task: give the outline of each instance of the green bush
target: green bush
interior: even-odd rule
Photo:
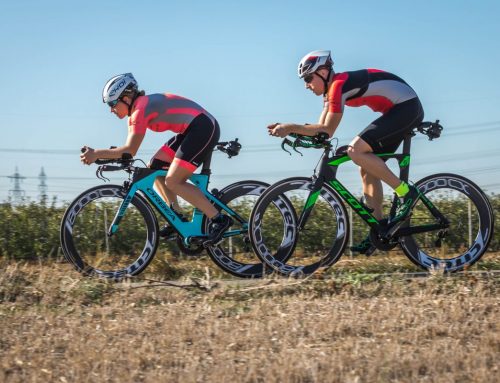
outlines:
[[[56,206],[56,200],[52,204],[32,202],[22,205],[14,205],[10,203],[4,203],[0,204],[0,256],[19,259],[36,259],[42,257],[47,257],[54,256],[58,253],[59,243],[59,227],[65,208]]]
[[[59,230],[62,217],[67,206],[57,206],[55,199],[51,204],[44,202],[31,202],[21,205],[14,205],[8,202],[0,204],[0,257],[31,260],[52,257],[60,253]],[[318,226],[315,230],[309,230],[307,234],[307,240],[303,241],[303,249],[296,249],[305,251],[329,237],[331,228]],[[124,240],[118,244],[125,253],[128,247],[136,245],[138,229],[133,225],[127,225],[123,236]],[[466,204],[458,200],[448,200],[444,197],[438,202],[449,206],[453,204],[453,209],[461,222],[467,222],[467,209]],[[90,211],[84,211],[86,216],[82,217],[88,226],[88,232],[92,233],[97,227],[102,228],[104,224],[100,220],[103,214],[94,214]],[[354,241],[360,240],[367,233],[367,226],[355,213],[353,217]],[[500,217],[500,195],[492,194],[490,198],[495,214],[495,226],[499,231]],[[243,200],[239,206],[232,206],[233,209],[237,210],[245,216],[249,216],[251,208],[250,202]],[[90,249],[94,248],[97,252],[103,244],[95,242],[90,235],[87,242],[82,237],[80,240]],[[495,234],[490,245],[490,251],[500,251],[500,234]],[[165,243],[168,251],[177,252],[176,243]],[[327,210],[318,204],[317,215],[328,214]],[[275,220],[279,226],[277,214],[271,214],[269,220]],[[128,217],[134,223],[140,222],[139,217]],[[327,218],[321,218],[317,222],[324,222]],[[466,224],[459,230],[467,230]],[[159,218],[160,227],[164,220]],[[459,233],[462,238],[465,234]],[[419,213],[415,212],[415,218]],[[109,215],[113,214],[110,210]]]

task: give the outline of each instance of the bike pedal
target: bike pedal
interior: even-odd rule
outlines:
[[[369,249],[364,252],[363,255],[365,255],[367,257],[373,256],[375,252],[377,249],[376,247],[372,245]]]

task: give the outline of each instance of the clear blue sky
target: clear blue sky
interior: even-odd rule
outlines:
[[[404,78],[418,93],[424,105],[427,119],[440,118],[446,129],[441,139],[431,143],[421,138],[415,140],[411,178],[415,181],[427,174],[442,171],[462,173],[490,191],[500,191],[498,142],[500,138],[500,52],[498,48],[500,3],[496,1],[355,1],[256,1],[248,2],[226,1],[19,1],[0,2],[0,60],[1,86],[0,201],[6,199],[13,184],[9,178],[17,166],[25,178],[21,185],[32,198],[37,196],[38,175],[43,165],[50,194],[64,200],[71,199],[84,189],[99,182],[93,179],[95,167],[85,167],[79,163],[79,148],[85,144],[94,147],[121,145],[126,137],[126,123],[113,116],[101,101],[101,91],[105,81],[117,73],[132,72],[147,93],[164,92],[176,93],[197,101],[219,119],[223,139],[238,137],[244,146],[241,156],[228,160],[218,154],[214,156],[212,186],[249,178],[271,181],[294,175],[309,175],[319,156],[319,152],[311,150],[302,157],[295,155],[291,157],[279,150],[279,140],[268,136],[265,127],[272,122],[316,122],[322,108],[321,98],[306,90],[296,75],[296,65],[305,52],[331,48],[337,72],[371,67],[390,71]],[[344,145],[378,116],[367,108],[347,108],[337,135]],[[138,156],[147,159],[172,133],[148,133]],[[341,174],[341,178],[355,192],[361,189],[356,169],[349,164]]]

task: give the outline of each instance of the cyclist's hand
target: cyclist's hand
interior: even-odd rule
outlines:
[[[267,127],[269,134],[273,136],[280,137],[282,138],[287,136],[290,132],[286,124],[277,123],[273,123]]]
[[[83,164],[89,165],[93,163],[98,158],[96,158],[94,149],[86,146],[85,145],[82,149],[82,153],[83,152],[80,156],[80,159]]]

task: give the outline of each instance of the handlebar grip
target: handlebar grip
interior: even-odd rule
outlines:
[[[324,141],[328,140],[329,136],[328,134],[324,132],[321,132],[317,134],[318,141],[319,140]]]
[[[119,166],[107,165],[103,165],[101,169],[102,172],[111,171],[118,171],[123,170],[123,167]]]
[[[103,165],[115,162],[117,161],[114,159],[97,159],[95,162],[95,164],[99,165]]]

